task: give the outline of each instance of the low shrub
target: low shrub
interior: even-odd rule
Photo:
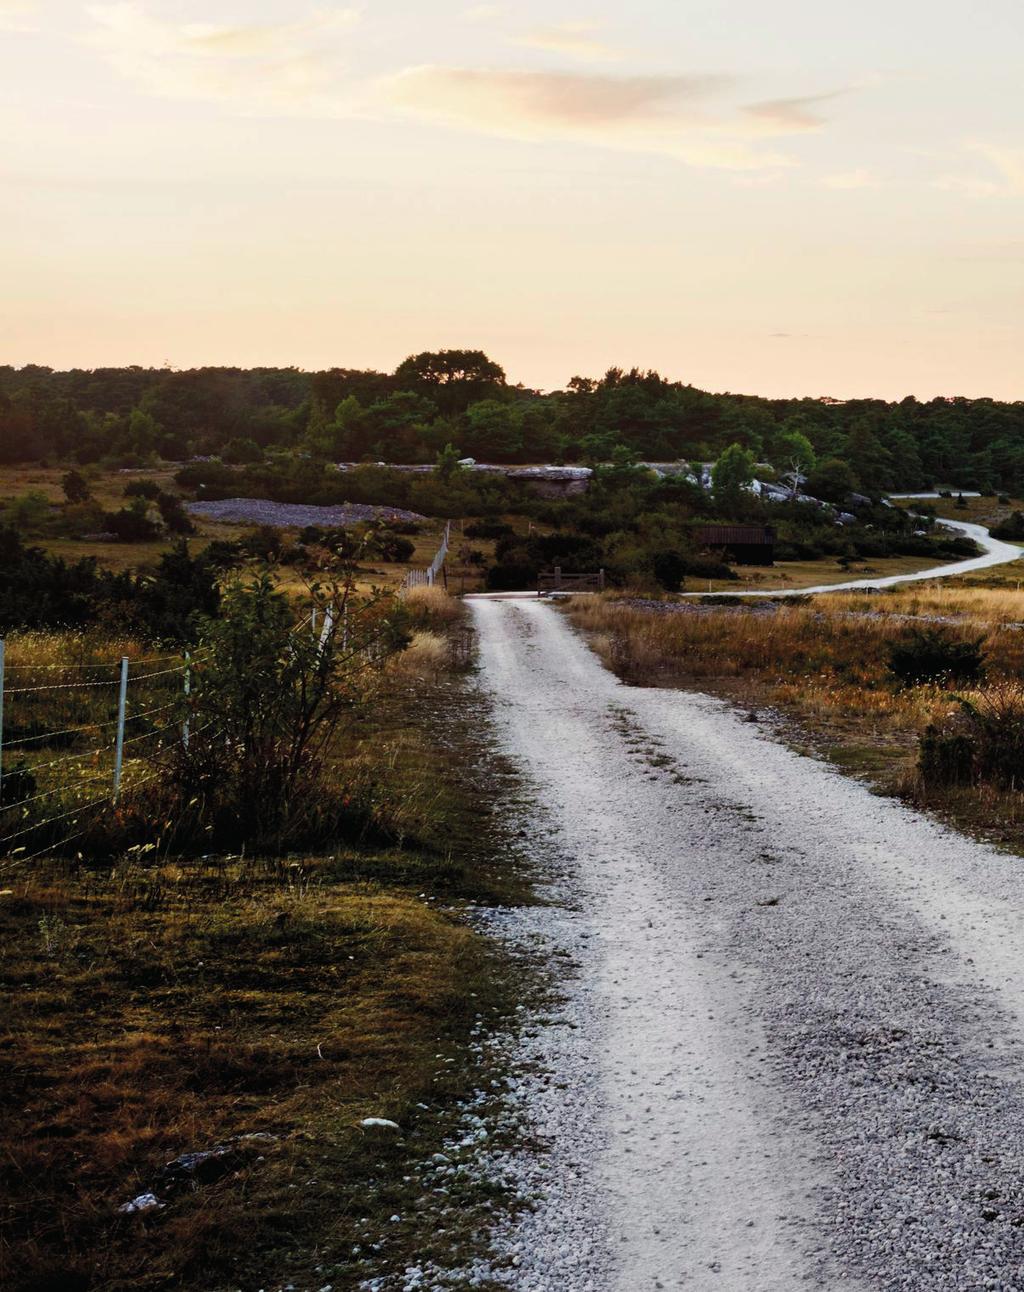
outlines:
[[[124,498],[143,498],[152,501],[159,499],[163,491],[157,481],[144,478],[129,482],[124,486],[123,494]]]
[[[888,667],[893,676],[906,687],[928,684],[971,683],[979,681],[984,673],[983,636],[975,639],[962,639],[940,628],[911,629],[906,637],[890,645],[888,653]]]
[[[965,785],[980,781],[1005,790],[1016,790],[1021,784],[1024,765],[1024,683],[1014,680],[991,686],[977,696],[959,699],[959,710],[942,724],[931,724],[920,737],[918,769],[925,784],[931,786]]]
[[[991,529],[992,536],[1003,540],[1014,542],[1024,542],[1024,514],[1019,510],[1014,510],[1010,516]]]
[[[513,526],[499,520],[479,520],[465,526],[464,533],[466,538],[489,539],[498,539],[510,536],[514,533]]]
[[[738,581],[739,577],[735,570],[722,562],[709,558],[690,556],[683,559],[683,575],[704,579],[722,579],[732,581]]]
[[[490,567],[487,572],[487,588],[493,591],[519,591],[531,589],[536,586],[538,576],[539,566],[531,562],[510,560],[501,562]]]
[[[919,739],[918,770],[926,785],[946,787],[971,784],[975,778],[975,745],[971,738],[962,731],[948,731],[933,723],[928,725]]]
[[[979,779],[1009,789],[1016,789],[1021,782],[1024,765],[1024,686],[1015,680],[990,687],[979,697],[961,702],[964,719],[974,740],[976,773]]]

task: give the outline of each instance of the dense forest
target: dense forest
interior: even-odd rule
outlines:
[[[756,458],[784,467],[796,458],[808,468],[807,444],[817,464],[843,462],[850,469],[849,483],[869,493],[943,483],[986,491],[1024,492],[1024,404],[961,398],[899,401],[810,399],[782,400],[705,392],[651,372],[611,370],[599,379],[574,377],[564,390],[546,394],[509,384],[501,367],[479,351],[448,350],[412,356],[387,375],[376,371],[206,368],[188,371],[139,368],[56,371],[40,366],[0,367],[0,463],[47,461],[143,465],[158,458],[181,461],[200,456],[253,467],[282,449],[323,461],[429,463],[449,444],[465,455],[497,463],[715,459],[728,445],[739,444]]]

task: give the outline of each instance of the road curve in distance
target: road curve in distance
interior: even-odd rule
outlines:
[[[992,537],[988,529],[984,526],[970,522],[939,519],[938,523],[969,537],[984,549],[982,555],[916,572],[880,577],[867,578],[802,588],[769,590],[757,589],[729,590],[716,593],[681,593],[683,597],[705,596],[754,597],[761,599],[771,599],[844,591],[890,587],[905,583],[964,575],[1021,559],[1021,547]]]

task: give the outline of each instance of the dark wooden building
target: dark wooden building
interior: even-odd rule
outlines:
[[[775,531],[773,527],[760,525],[706,525],[695,528],[694,539],[697,544],[711,551],[724,553],[726,558],[737,564],[746,565],[770,566],[774,564]]]

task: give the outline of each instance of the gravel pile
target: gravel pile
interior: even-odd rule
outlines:
[[[303,528],[309,526],[328,528],[345,527],[367,522],[420,522],[426,520],[424,516],[407,510],[362,504],[347,504],[332,506],[280,503],[265,499],[234,498],[221,500],[186,503],[186,510],[192,515],[209,520],[238,524],[264,525],[281,528]]]

